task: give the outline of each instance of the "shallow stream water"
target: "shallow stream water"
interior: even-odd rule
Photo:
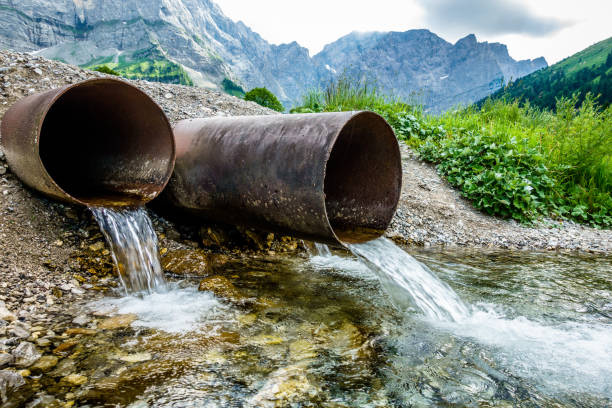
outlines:
[[[337,252],[321,246],[310,257],[249,257],[211,256],[205,279],[213,279],[208,291],[196,290],[203,277],[171,277],[166,291],[137,296],[116,295],[86,305],[95,316],[92,334],[75,337],[78,343],[52,371],[40,377],[40,389],[62,400],[74,400],[79,407],[424,407],[432,406],[483,407],[603,407],[612,405],[612,257],[502,251],[407,250],[431,272],[441,285],[457,295],[449,309],[462,312],[440,316],[427,313],[415,302],[398,302],[400,295],[371,262],[366,263],[347,252]],[[397,252],[381,258],[384,263],[401,264],[411,270],[421,269]],[[64,384],[59,378],[76,371],[88,381],[77,386]],[[128,319],[113,326],[116,316]]]

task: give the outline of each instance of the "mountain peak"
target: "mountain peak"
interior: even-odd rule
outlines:
[[[474,46],[479,43],[478,42],[476,37],[475,34],[468,34],[468,35],[458,40],[455,44],[455,46],[465,46],[469,47]]]

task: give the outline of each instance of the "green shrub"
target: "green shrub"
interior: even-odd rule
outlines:
[[[284,106],[280,102],[275,95],[266,88],[254,88],[245,94],[244,99],[248,101],[252,101],[257,103],[262,106],[272,109],[279,112],[284,112],[285,110]]]
[[[118,76],[120,75],[119,72],[116,71],[105,65],[101,65],[94,68],[92,69],[95,71],[111,75]]]
[[[444,139],[437,143],[429,137],[420,146],[418,151],[421,158],[438,164],[438,171],[447,178],[450,184],[460,189],[462,195],[471,200],[475,207],[489,214],[526,222],[546,213],[549,208],[550,197],[556,183],[548,176],[548,170],[542,157],[536,149],[530,148],[524,149],[513,140],[506,143],[498,143],[489,137],[467,132],[457,137]]]

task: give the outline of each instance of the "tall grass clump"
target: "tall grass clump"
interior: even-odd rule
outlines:
[[[334,112],[360,110],[368,110],[376,112],[383,116],[400,136],[404,138],[402,122],[414,111],[414,107],[403,102],[399,99],[381,92],[375,82],[364,78],[356,78],[344,73],[335,80],[330,82],[323,90],[317,89],[311,90],[303,95],[301,105],[292,109],[290,113],[303,113]]]

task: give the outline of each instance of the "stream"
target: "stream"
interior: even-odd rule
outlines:
[[[312,254],[260,256],[208,254],[206,274],[161,275],[156,241],[146,241],[140,251],[117,244],[131,235],[119,236],[116,229],[148,235],[152,230],[144,209],[119,215],[97,214],[122,272],[122,287],[113,295],[83,306],[95,319],[54,369],[37,380],[41,390],[60,399],[73,400],[80,407],[420,407],[436,406],[479,407],[603,407],[612,405],[612,257],[586,255],[503,251],[402,249],[385,239],[349,246],[353,254],[316,244]],[[75,371],[87,381],[72,387],[59,380]]]

